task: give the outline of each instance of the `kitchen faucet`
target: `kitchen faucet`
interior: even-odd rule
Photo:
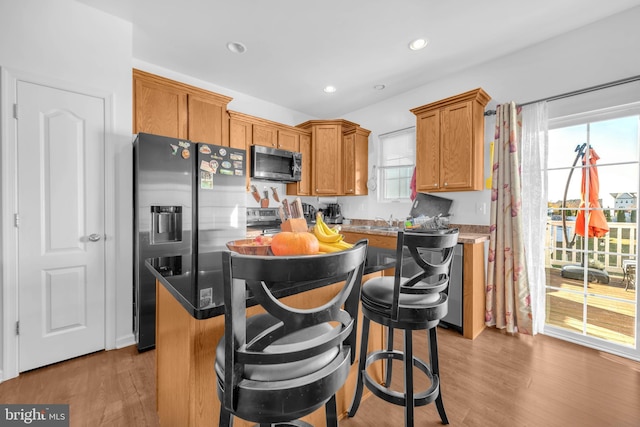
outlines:
[[[393,224],[394,220],[393,215],[390,215],[389,219],[387,220],[381,217],[375,217],[375,220],[381,220],[387,223],[389,227],[393,227]]]

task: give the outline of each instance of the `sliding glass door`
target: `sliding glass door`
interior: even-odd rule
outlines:
[[[636,271],[638,260],[638,190],[640,181],[639,144],[640,102],[617,107],[557,117],[549,121],[549,154],[547,172],[549,185],[547,230],[544,243],[546,250],[546,297],[545,334],[553,335],[603,350],[640,360],[638,341],[638,298]]]

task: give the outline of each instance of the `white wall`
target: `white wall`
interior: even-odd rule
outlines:
[[[493,98],[488,107],[492,109],[497,104],[512,101],[524,103],[633,76],[640,74],[640,12],[640,6],[636,8],[496,60],[450,76],[394,98],[351,113],[344,117],[370,130],[369,171],[376,160],[378,135],[415,125],[415,117],[409,110],[480,86]],[[475,192],[443,193],[437,194],[454,200],[451,222],[461,224],[489,225],[489,208],[484,215],[477,212],[478,205],[489,204],[490,200],[489,190]],[[410,203],[383,204],[377,202],[375,196],[363,197],[339,197],[345,216],[356,218],[370,218],[374,211],[376,216],[387,217],[392,214],[396,217],[403,218],[410,212]],[[485,178],[489,173],[488,144],[492,140],[495,120],[491,117],[485,120]]]
[[[116,256],[117,270],[108,273],[111,277],[112,289],[114,282],[117,302],[110,300],[109,304],[117,307],[116,324],[110,326],[115,336],[115,345],[122,345],[133,342],[131,306],[132,302],[131,231],[131,132],[132,96],[131,91],[132,25],[127,22],[70,0],[41,1],[35,0],[0,0],[0,66],[20,72],[76,84],[103,93],[112,94],[113,129],[106,142],[111,145],[107,151],[112,158],[108,159],[109,163],[116,166],[109,172],[116,180],[107,184],[112,194],[116,193],[116,206],[110,206],[106,218],[111,218],[114,235],[107,237]],[[7,117],[11,112],[2,111],[3,117]],[[1,354],[14,349],[2,349]]]

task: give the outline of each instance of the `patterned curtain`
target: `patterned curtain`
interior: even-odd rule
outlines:
[[[486,310],[485,319],[486,325],[504,329],[511,333],[519,332],[532,335],[532,322],[531,299],[525,259],[522,222],[521,173],[519,156],[521,140],[521,110],[512,102],[496,107],[496,123],[494,147],[494,161],[492,168],[491,212],[488,275],[486,287]]]

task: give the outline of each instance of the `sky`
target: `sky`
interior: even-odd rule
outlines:
[[[576,147],[588,141],[592,148],[600,158],[597,162],[600,185],[600,198],[604,207],[613,207],[614,200],[609,194],[623,192],[638,193],[639,181],[638,168],[639,152],[639,126],[640,116],[636,115],[593,122],[589,124],[580,124],[549,130],[548,176],[549,180],[548,200],[552,202],[563,200],[566,185],[571,167],[576,157]],[[567,200],[580,199],[581,169],[574,169],[567,194]],[[581,164],[580,159],[576,166]]]

